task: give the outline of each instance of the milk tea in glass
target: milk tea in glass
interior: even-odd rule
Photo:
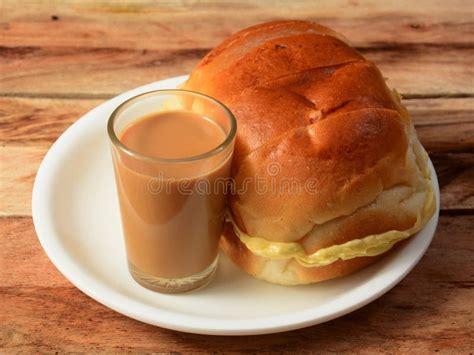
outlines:
[[[112,114],[108,123],[108,132],[111,144],[123,231],[130,274],[139,284],[156,291],[174,293],[189,291],[205,285],[212,278],[217,266],[219,241],[223,227],[226,205],[226,195],[236,132],[236,123],[232,114],[223,104],[205,95],[185,90],[158,90],[133,97],[119,106]]]

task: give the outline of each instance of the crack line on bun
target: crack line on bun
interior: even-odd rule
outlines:
[[[257,153],[258,151],[267,147],[279,141],[285,137],[295,133],[297,130],[305,129],[318,123],[322,121],[326,118],[329,118],[323,116],[323,118],[319,119],[312,123],[295,127],[288,130],[280,134],[273,137],[269,140],[260,145],[243,156],[240,163],[238,168],[235,171],[235,175],[237,175],[239,167],[243,165],[245,160],[249,158],[253,154]],[[362,108],[345,112],[334,112],[329,115],[332,119],[333,118],[340,115],[347,115],[363,111],[390,111],[396,113],[401,117],[402,117],[400,113],[396,110],[388,108],[376,107],[368,107],[366,108]]]
[[[325,70],[326,71],[335,70],[330,74],[332,75],[338,70],[344,67],[352,65],[357,63],[370,62],[364,58],[360,59],[351,59],[341,63],[335,64],[316,66],[293,72],[278,76],[256,85],[254,86],[269,87],[274,84],[278,84],[278,82],[286,79],[297,78],[302,75],[309,74],[312,72]],[[280,85],[277,87],[287,87],[288,83],[285,85]],[[251,88],[250,86],[245,89]]]

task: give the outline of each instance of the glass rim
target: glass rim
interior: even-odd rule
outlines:
[[[235,118],[231,111],[220,101],[208,95],[193,91],[184,89],[158,89],[145,92],[134,96],[124,101],[115,108],[108,119],[107,126],[107,131],[112,144],[128,155],[132,157],[151,162],[160,163],[184,163],[196,161],[211,157],[221,152],[232,142],[235,137],[237,128],[237,123]],[[163,158],[155,157],[143,154],[128,147],[120,141],[114,129],[114,124],[120,112],[135,101],[148,96],[161,95],[175,95],[182,93],[197,96],[208,100],[212,102],[223,109],[231,125],[230,129],[222,143],[210,150],[200,154],[184,158]]]

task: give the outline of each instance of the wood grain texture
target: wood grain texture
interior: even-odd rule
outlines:
[[[474,295],[474,276],[472,272],[474,216],[474,41],[473,5],[463,0],[435,1],[297,0],[170,1],[132,0],[114,1],[70,0],[58,1],[36,0],[0,0],[0,353],[77,352],[232,352],[343,353],[474,353],[474,314],[472,310]],[[328,323],[282,334],[247,337],[212,337],[175,332],[134,321],[97,303],[72,286],[50,262],[37,240],[31,218],[31,190],[37,168],[49,147],[67,127],[85,113],[105,100],[128,89],[170,76],[188,73],[207,51],[233,32],[256,23],[283,18],[310,19],[344,33],[363,54],[378,64],[391,85],[404,95],[421,140],[431,155],[441,186],[441,218],[433,244],[413,271],[389,293],[358,311]]]
[[[14,263],[8,271],[2,267],[0,277],[0,325],[0,347],[7,351],[42,352],[152,351],[203,352],[241,351],[254,352],[270,351],[281,352],[304,352],[315,351],[319,353],[347,352],[356,353],[414,353],[452,352],[469,353],[474,347],[474,341],[471,335],[474,318],[471,307],[474,296],[474,275],[469,271],[474,255],[472,244],[472,231],[474,227],[474,216],[442,216],[434,242],[423,259],[403,281],[384,296],[360,310],[331,322],[295,331],[263,336],[229,337],[201,336],[171,331],[144,324],[125,317],[93,301],[66,282],[62,282],[58,273],[39,250],[30,218],[6,218],[0,219],[3,250],[1,256],[17,255],[28,260],[29,268],[22,263]]]
[[[0,97],[0,142],[4,144],[25,145],[43,145],[48,146],[58,138],[64,131],[69,126],[84,114],[100,104],[104,100],[61,99],[30,98],[6,97]]]
[[[474,151],[474,98],[456,99],[442,99],[424,99],[404,100],[403,102],[409,110],[416,128],[418,136],[426,149],[430,154],[452,152],[470,152]]]
[[[117,48],[113,47],[91,48],[72,46],[44,46],[40,47],[30,46],[16,46],[10,47],[2,46],[0,50],[0,94],[57,95],[85,95],[99,97],[110,96],[156,80],[189,73],[210,48],[195,48],[172,50]],[[474,70],[470,59],[474,57],[474,48],[440,48],[427,45],[360,49],[362,53],[377,64],[387,78],[389,86],[408,96],[417,95],[431,96],[474,95],[474,88],[468,83],[474,75]]]
[[[0,146],[0,216],[31,216],[31,196],[34,179],[38,168],[47,150],[45,147],[38,147],[34,146],[30,147]]]
[[[471,153],[465,153],[455,154],[451,153],[445,154],[432,154],[431,158],[435,167],[439,181],[441,192],[441,201],[442,213],[473,213],[474,209],[474,155],[471,148]]]
[[[48,288],[61,287],[73,287],[59,272],[52,264],[44,252],[38,240],[37,241],[31,217],[0,217],[0,232],[2,248],[0,248],[0,287],[13,288],[14,287],[24,287],[28,288],[37,287],[44,287]],[[16,261],[7,264],[9,260]],[[0,295],[3,290],[0,288]],[[0,324],[2,324],[1,319],[0,315]]]
[[[343,0],[295,1],[269,0],[259,2],[254,0],[210,1],[142,1],[124,0],[117,2],[88,0],[84,1],[27,1],[28,6],[19,7],[16,0],[3,0],[0,4],[2,11],[0,31],[0,44],[11,47],[20,46],[68,46],[103,48],[167,49],[172,50],[194,48],[212,48],[223,38],[240,29],[265,21],[290,18],[313,20],[347,34],[353,44],[359,47],[387,45],[399,43],[428,44],[472,45],[473,30],[472,11],[464,0],[434,3],[429,0],[410,1],[406,0],[380,2]]]
[[[430,6],[430,1],[421,1],[415,5],[407,0],[377,6],[351,1],[292,2],[276,1],[265,2],[239,1],[227,3],[189,1],[180,3],[166,2],[136,2],[104,3],[68,1],[64,2],[33,1],[24,7],[17,7],[14,0],[2,1],[2,16],[0,24],[0,94],[19,93],[33,95],[83,95],[103,97],[118,93],[149,82],[171,76],[189,73],[193,67],[207,51],[233,32],[246,26],[274,19],[289,18],[309,19],[320,22],[342,32],[370,59],[378,64],[392,87],[407,95],[473,95],[472,78],[474,74],[470,59],[474,56],[472,41],[474,27],[463,0]],[[239,16],[235,17],[235,8],[239,8]]]

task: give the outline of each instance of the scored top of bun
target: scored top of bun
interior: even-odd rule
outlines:
[[[407,230],[415,225],[429,198],[430,184],[427,175],[427,156],[420,144],[409,116],[395,92],[390,91],[377,67],[348,44],[344,37],[325,27],[306,21],[278,21],[251,27],[235,34],[218,46],[203,59],[192,73],[184,88],[214,96],[228,106],[237,119],[238,127],[233,164],[233,174],[236,192],[230,198],[230,209],[237,227],[249,235],[276,242],[296,242],[301,244],[307,253],[355,239],[392,230]],[[264,191],[255,183],[256,177],[268,188]],[[366,263],[350,263],[358,266]]]

